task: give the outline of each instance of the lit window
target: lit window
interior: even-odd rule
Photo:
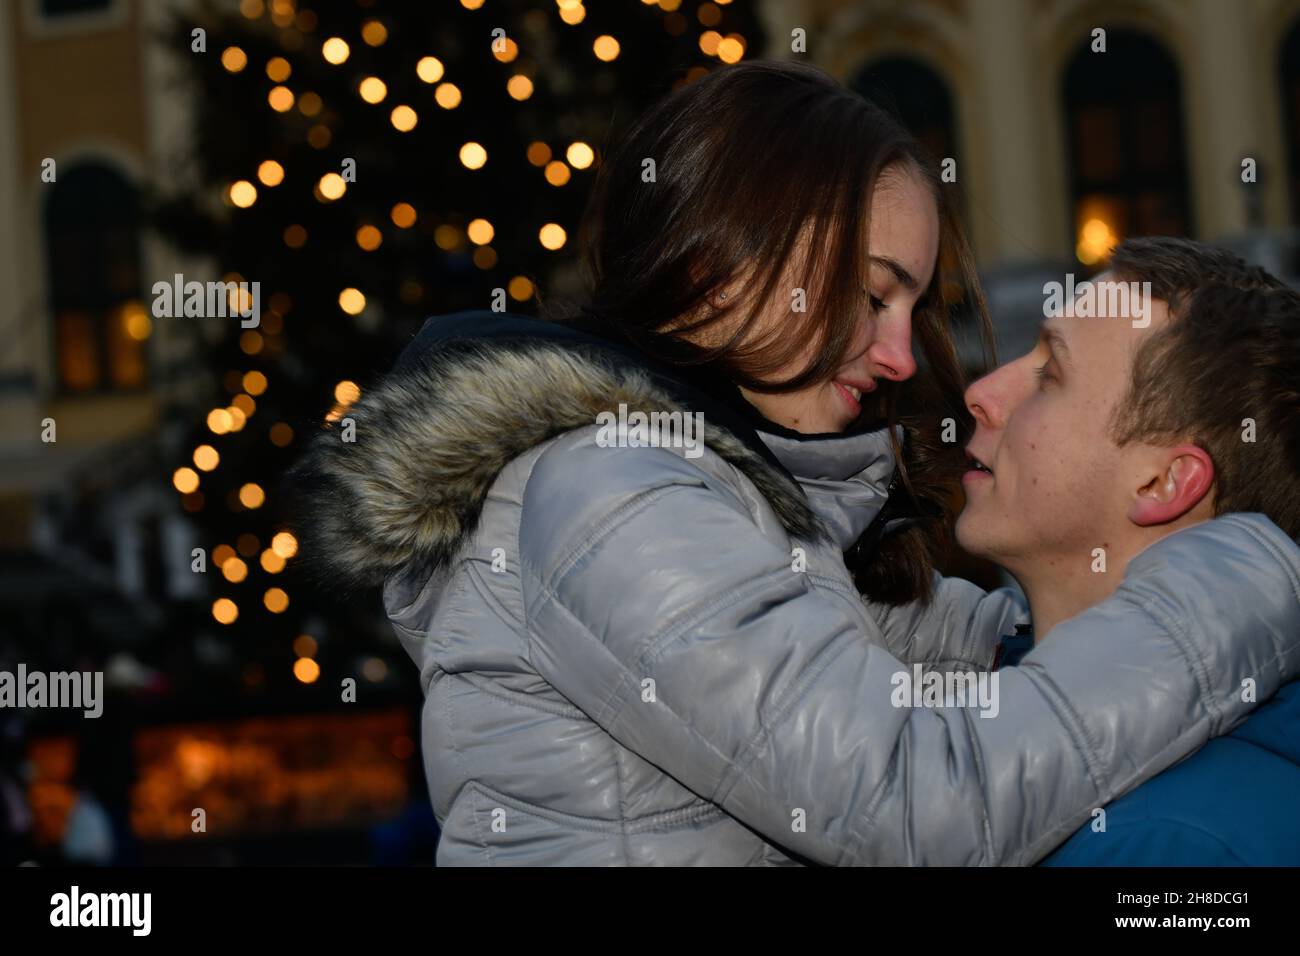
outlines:
[[[1168,51],[1156,40],[1141,33],[1111,29],[1107,33],[1107,51],[1104,56],[1091,53],[1090,38],[1081,45],[1067,67],[1062,88],[1067,122],[1067,156],[1069,160],[1072,246],[1079,261],[1088,266],[1101,266],[1116,243],[1128,236],[1159,235],[1188,235],[1192,228],[1182,110],[1182,90],[1177,65]]]
[[[66,392],[140,388],[147,382],[147,331],[139,316],[150,311],[142,295],[139,200],[137,191],[119,172],[103,164],[87,164],[62,172],[49,194],[44,211],[47,268],[59,384]]]

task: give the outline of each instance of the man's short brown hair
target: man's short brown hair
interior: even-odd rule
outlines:
[[[1275,277],[1225,250],[1181,238],[1126,239],[1115,251],[1109,268],[1117,279],[1151,283],[1151,298],[1168,303],[1171,321],[1141,344],[1135,354],[1126,395],[1117,407],[1110,425],[1112,437],[1122,446],[1135,440],[1156,443],[1190,441],[1208,453],[1215,465],[1214,514],[1245,511],[1262,512],[1294,538],[1300,538],[1300,295]]]

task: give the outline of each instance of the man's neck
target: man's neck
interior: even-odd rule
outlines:
[[[1009,568],[1023,590],[1029,603],[1036,644],[1041,643],[1057,624],[1074,616],[1101,602],[1112,595],[1124,578],[1129,562],[1144,550],[1170,534],[1199,523],[1206,519],[1198,518],[1146,530],[1144,534],[1107,548],[1103,565],[1090,550],[1072,558],[1056,558],[1039,561],[1021,571]]]
[[[1057,624],[1074,616],[1109,597],[1114,591],[1124,574],[1121,569],[1119,573],[1091,574],[1085,579],[1074,575],[1069,581],[1058,577],[1053,578],[1021,577],[1017,578],[1028,599],[1034,630],[1035,644],[1041,643]]]
[[[1008,568],[1023,589],[1030,607],[1036,644],[1041,643],[1056,625],[1103,601],[1114,593],[1124,576],[1128,562],[1151,541],[1143,539],[1121,540],[1113,532],[1098,539],[1106,542],[1100,555],[1094,551],[1095,543],[1078,547],[1074,554],[1036,554],[1036,560],[1023,562],[1023,567]]]

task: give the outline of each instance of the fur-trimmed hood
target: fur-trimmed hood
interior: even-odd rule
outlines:
[[[470,312],[431,318],[388,375],[367,390],[345,413],[353,440],[338,426],[326,426],[312,441],[292,475],[301,515],[299,530],[308,564],[331,587],[378,585],[400,569],[435,569],[447,563],[474,529],[492,484],[508,462],[558,434],[597,423],[597,416],[620,406],[705,412],[704,444],[744,473],[762,493],[791,537],[807,539],[828,535],[799,486],[739,414],[643,358],[606,341],[565,326],[490,312]]]

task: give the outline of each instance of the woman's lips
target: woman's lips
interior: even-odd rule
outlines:
[[[861,401],[861,396],[875,390],[877,384],[873,381],[849,381],[834,379],[832,383],[855,419],[860,415],[862,410]]]
[[[861,406],[860,402],[849,390],[849,388],[837,381],[833,381],[833,385],[838,393],[855,419],[861,414]]]

